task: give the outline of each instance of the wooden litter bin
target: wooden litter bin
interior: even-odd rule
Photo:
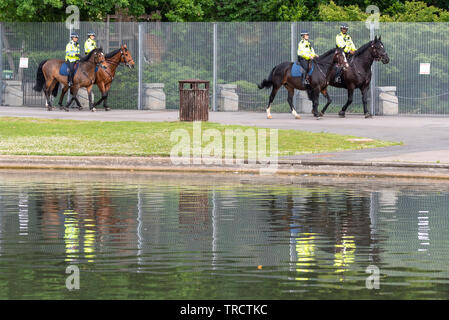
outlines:
[[[192,79],[186,80],[179,81],[180,103],[180,121],[208,121],[209,105],[209,81],[200,80],[196,79]]]

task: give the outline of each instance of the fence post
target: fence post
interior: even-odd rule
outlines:
[[[143,49],[142,51],[143,41],[142,42],[143,35],[142,26],[142,22],[138,22],[138,104],[137,109],[140,110],[142,109],[142,80],[142,64],[143,58],[142,60],[142,55]]]
[[[2,24],[0,21],[0,105],[2,105],[3,101],[3,72],[2,65],[3,67],[2,50],[3,50],[2,45],[2,32],[3,32],[2,28]]]
[[[216,100],[217,76],[217,23],[213,23],[213,80],[212,89],[213,93],[212,102],[212,109],[215,113],[216,109]]]
[[[376,74],[376,70],[374,62],[371,67],[372,77],[371,76],[370,89],[370,101],[371,113],[374,117],[375,113],[375,92]],[[374,40],[375,34],[375,26],[373,22],[371,22],[370,25],[370,40]]]
[[[297,23],[293,22],[291,24],[291,61],[294,62],[296,61],[296,49],[295,51],[296,43],[296,24]],[[293,105],[295,110],[297,109],[297,100],[296,98],[298,93],[296,89],[294,89]]]

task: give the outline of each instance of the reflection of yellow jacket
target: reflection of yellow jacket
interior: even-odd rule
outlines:
[[[356,48],[354,44],[350,35],[348,34],[343,34],[341,31],[336,37],[336,45],[340,48],[344,48],[344,52],[347,53],[350,51],[356,51]]]
[[[297,256],[296,271],[305,273],[309,272],[313,272],[313,267],[315,263],[315,233],[304,233],[302,236],[297,238],[296,249]],[[296,280],[309,280],[309,278],[305,277],[297,277]]]
[[[314,50],[311,45],[311,43],[307,40],[303,39],[299,42],[298,46],[297,55],[305,59],[305,60],[309,60],[314,57],[318,55],[316,54],[315,54]]]
[[[334,272],[344,272],[347,267],[355,261],[355,255],[356,245],[354,241],[354,236],[348,236],[344,239],[343,239],[341,244],[336,244],[336,251],[334,259],[334,267],[338,268]]]

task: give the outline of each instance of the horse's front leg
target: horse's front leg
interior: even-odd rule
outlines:
[[[341,111],[339,112],[339,116],[341,117],[345,117],[345,113],[349,105],[352,103],[353,99],[354,88],[348,88],[348,99],[346,103],[343,107]]]
[[[312,95],[312,104],[313,108],[312,112],[315,118],[316,117],[317,119],[321,119],[321,116],[319,112],[318,113],[319,98],[320,90],[319,89],[317,90],[313,90]]]
[[[328,88],[325,88],[321,90],[321,92],[326,99],[327,99],[327,103],[326,104],[323,108],[319,115],[322,116],[324,116],[324,114],[326,111],[329,105],[331,104],[332,100],[329,95],[327,89]]]
[[[64,108],[64,110],[68,112],[69,110],[70,105],[75,101],[77,103],[78,107],[81,107],[81,105],[78,100],[76,96],[79,89],[78,87],[72,86],[70,90],[70,96],[71,96],[70,100],[69,100]]]
[[[372,118],[372,114],[369,112],[367,107],[368,93],[369,86],[367,86],[365,87],[360,89],[362,95],[362,99],[364,111],[365,118]]]
[[[103,101],[104,101],[105,97],[105,89],[104,82],[101,82],[97,81],[97,86],[99,89],[101,94],[101,98],[96,102],[95,101],[92,107],[93,108],[94,108],[98,105]]]
[[[108,96],[110,87],[112,82],[107,85],[106,86],[105,88],[106,90],[103,104],[105,111],[109,111],[110,109],[107,104]]]
[[[88,87],[87,88],[88,97],[89,105],[89,111],[90,109],[93,113],[95,110],[95,109],[92,105],[92,85]]]

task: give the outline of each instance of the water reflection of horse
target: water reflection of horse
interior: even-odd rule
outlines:
[[[326,89],[328,85],[329,75],[330,70],[336,65],[343,67],[346,67],[346,59],[342,49],[338,48],[334,48],[321,55],[313,60],[315,66],[310,76],[310,86],[305,86],[302,77],[293,77],[291,73],[293,62],[288,61],[280,64],[274,67],[269,75],[268,79],[264,79],[261,84],[258,84],[259,89],[266,88],[272,88],[267,109],[267,118],[270,119],[272,118],[270,110],[271,109],[271,105],[279,89],[283,86],[288,90],[288,102],[292,113],[296,119],[300,119],[300,117],[295,110],[293,104],[294,89],[307,90],[308,96],[313,103],[313,110],[312,112],[315,117],[319,117],[318,109],[319,97],[320,92],[327,95]]]

